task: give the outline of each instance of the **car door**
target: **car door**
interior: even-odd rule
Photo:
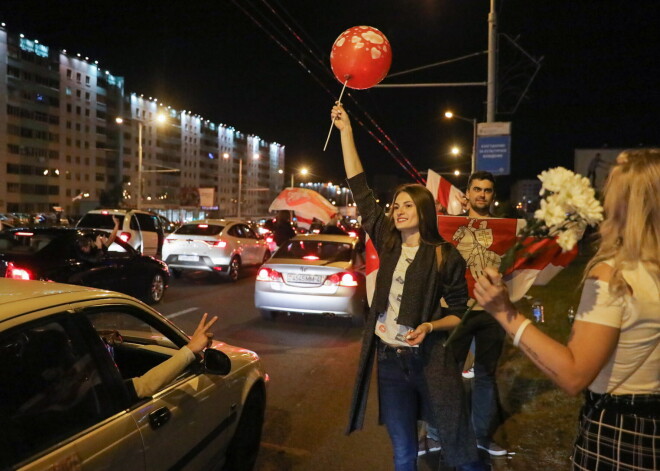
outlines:
[[[133,213],[131,220],[131,229],[137,230],[140,234],[142,251],[143,254],[158,257],[162,254],[162,241],[159,240],[159,224],[155,215],[139,213]]]
[[[106,354],[95,348],[93,340],[89,341],[90,330],[83,329],[76,313],[55,308],[44,312],[33,312],[24,316],[25,322],[6,330],[0,324],[0,440],[0,467],[25,470],[62,469],[115,469],[144,470],[143,446],[137,425],[131,415],[123,411],[123,405],[116,394],[120,385],[111,377]]]
[[[201,365],[193,364],[180,373],[174,380],[158,389],[152,396],[138,399],[129,407],[128,411],[138,426],[144,444],[146,470],[179,469],[207,469],[213,458],[219,459],[219,453],[226,449],[237,420],[242,383],[229,376],[202,374]],[[124,342],[113,347],[114,359],[121,374],[124,379],[141,376],[149,369],[173,355],[187,340],[162,321],[143,309],[135,307],[130,309],[119,307],[111,309],[89,311],[88,316],[95,329],[103,331],[117,330]]]
[[[245,249],[249,254],[250,261],[248,262],[251,264],[258,264],[262,262],[264,251],[264,247],[255,232],[248,226],[244,224],[241,224],[243,239],[242,241],[245,247]]]

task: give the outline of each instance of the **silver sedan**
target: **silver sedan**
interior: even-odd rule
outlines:
[[[297,235],[278,249],[270,260],[259,269],[255,285],[255,305],[265,319],[272,319],[276,312],[292,312],[315,315],[325,315],[350,317],[355,325],[362,325],[367,306],[365,284],[365,259],[358,238],[342,235],[310,234],[312,235]]]

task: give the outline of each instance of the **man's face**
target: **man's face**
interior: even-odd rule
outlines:
[[[466,196],[468,200],[470,209],[481,215],[489,214],[488,213],[494,197],[494,184],[489,180],[484,180],[476,179],[471,182],[470,187],[466,193]]]

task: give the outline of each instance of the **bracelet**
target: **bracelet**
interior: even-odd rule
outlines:
[[[434,328],[432,323],[430,322],[425,322],[421,325],[426,324],[428,324],[430,328],[430,331],[427,333],[429,333],[433,332]]]
[[[514,347],[518,347],[519,345],[520,340],[523,333],[529,324],[531,324],[531,320],[527,318],[520,324],[520,325],[517,330],[514,337],[513,342]]]

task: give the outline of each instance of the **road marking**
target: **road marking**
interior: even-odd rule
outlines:
[[[170,318],[174,318],[180,316],[184,314],[198,310],[198,308],[197,307],[193,307],[187,309],[170,314],[165,317]]]

